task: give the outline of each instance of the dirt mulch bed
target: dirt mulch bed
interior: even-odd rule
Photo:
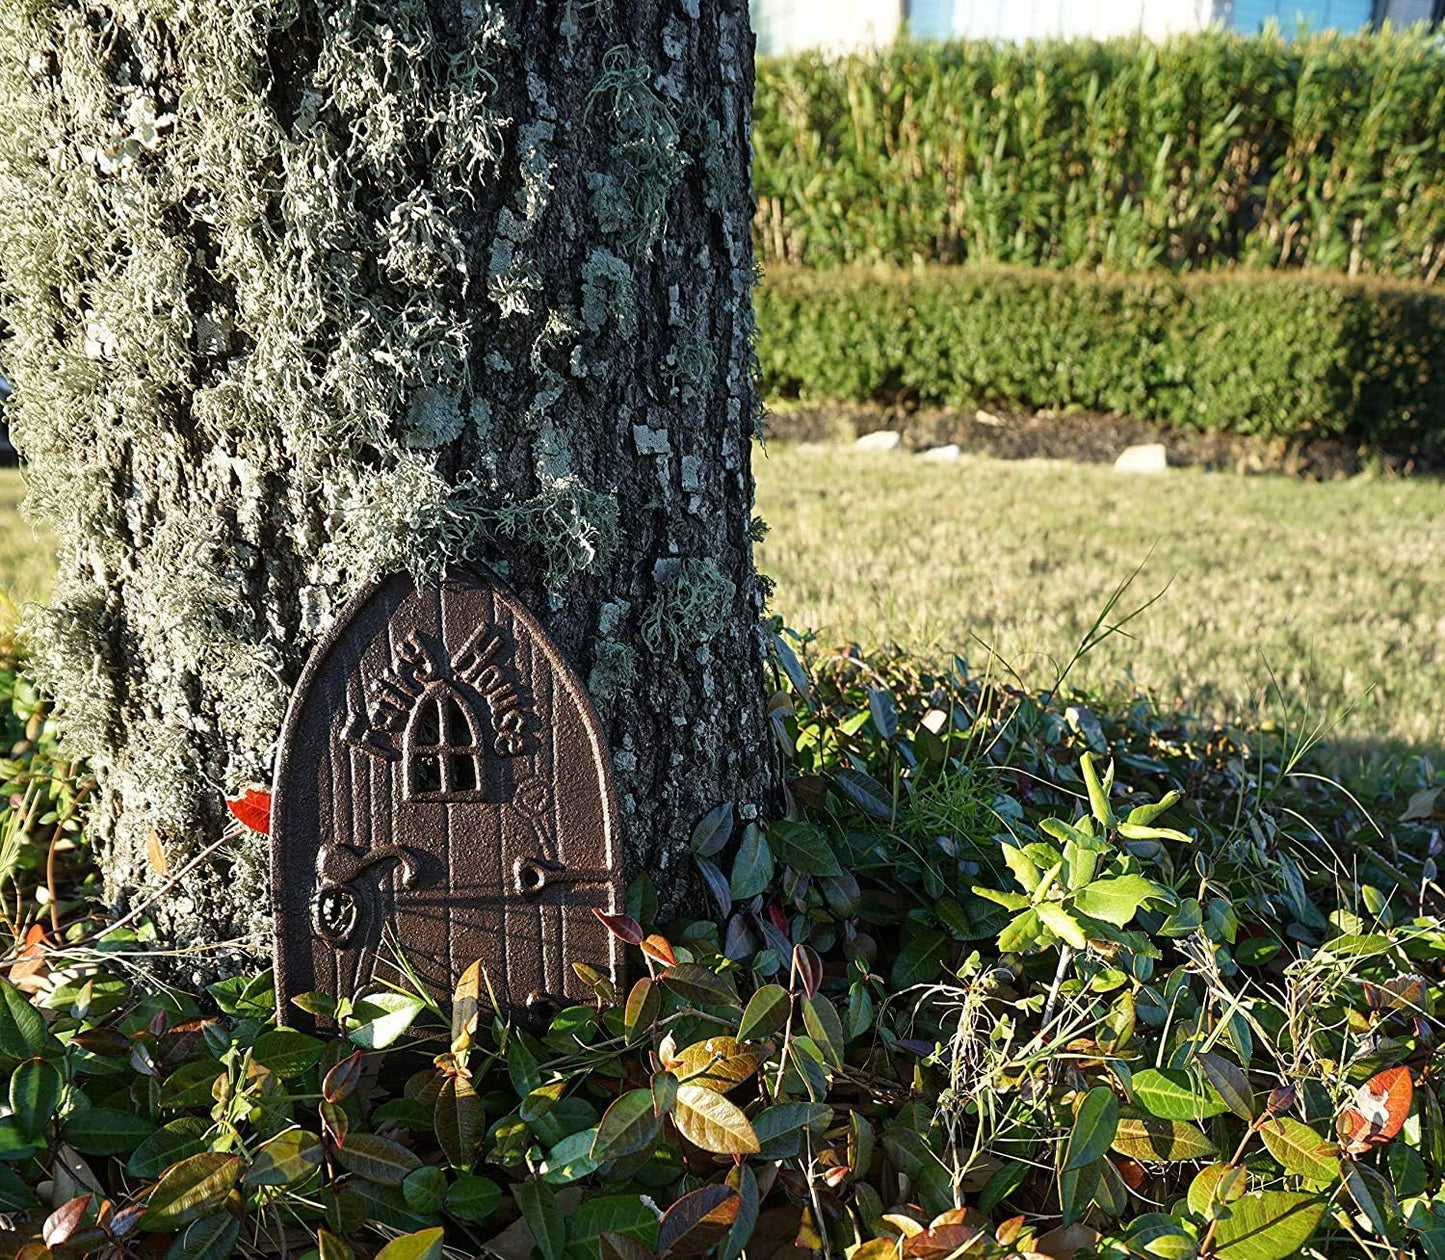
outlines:
[[[770,440],[847,443],[878,429],[899,432],[903,449],[917,451],[957,443],[961,452],[1004,459],[1042,458],[1111,464],[1127,446],[1162,442],[1170,464],[1241,473],[1280,473],[1318,481],[1353,476],[1367,469],[1397,475],[1445,472],[1445,459],[1362,451],[1341,441],[1319,438],[1269,440],[1222,434],[1195,433],[1116,415],[1082,412],[993,413],[981,410],[969,413],[946,409],[844,404],[786,404],[768,415],[766,434]]]

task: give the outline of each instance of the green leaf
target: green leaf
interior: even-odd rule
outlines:
[[[131,1155],[126,1165],[127,1175],[140,1180],[151,1180],[158,1177],[169,1166],[206,1149],[210,1123],[198,1117],[181,1117],[165,1125],[140,1142]]]
[[[1175,829],[1141,825],[1128,822],[1120,822],[1117,826],[1118,834],[1128,840],[1156,840],[1167,839],[1186,844],[1193,844],[1193,839],[1188,834]]]
[[[349,1032],[350,1040],[365,1049],[378,1050],[389,1046],[406,1033],[416,1017],[426,1006],[420,998],[400,993],[380,993],[363,998],[356,1003],[353,1017],[360,1023]]]
[[[713,857],[726,846],[731,837],[734,824],[734,809],[731,801],[725,801],[706,814],[696,825],[691,836],[692,851],[703,859]]]
[[[595,1129],[589,1128],[565,1136],[551,1148],[539,1170],[544,1181],[552,1185],[566,1185],[591,1175],[599,1166],[601,1161],[593,1158],[591,1152],[596,1133]]]
[[[834,782],[846,797],[865,814],[882,821],[891,821],[893,817],[893,800],[887,789],[875,779],[866,773],[849,768],[837,770],[834,776]],[[838,874],[835,869],[830,871],[814,870],[809,873],[817,874]],[[795,869],[805,870],[808,868],[795,866]]]
[[[1038,904],[1035,908],[1037,914],[1042,923],[1067,944],[1076,949],[1084,949],[1087,944],[1087,938],[1080,923],[1061,906],[1054,902],[1045,901]]]
[[[166,1260],[224,1260],[232,1254],[240,1234],[241,1222],[227,1211],[211,1213],[190,1223],[175,1237],[166,1253]]]
[[[1190,1211],[1206,1220],[1216,1214],[1214,1210],[1217,1204],[1226,1205],[1244,1194],[1247,1188],[1247,1174],[1243,1168],[1220,1162],[1208,1165],[1195,1176],[1187,1193],[1187,1201]]]
[[[459,1219],[470,1222],[480,1222],[491,1216],[500,1205],[502,1196],[500,1188],[489,1179],[465,1173],[457,1178],[445,1195],[445,1211]]]
[[[29,1137],[23,1133],[17,1120],[13,1117],[0,1118],[0,1161],[17,1161],[27,1159],[38,1152],[41,1148],[42,1139],[38,1137]]]
[[[528,1180],[517,1187],[516,1196],[533,1239],[545,1260],[562,1260],[566,1242],[566,1218],[551,1188],[536,1180]]]
[[[459,1170],[468,1170],[475,1158],[485,1130],[485,1117],[482,1103],[470,1080],[449,1074],[439,1090],[435,1106],[434,1125],[439,1144],[450,1165]]]
[[[441,1260],[445,1230],[441,1227],[434,1227],[392,1238],[376,1255],[375,1260]]]
[[[894,959],[890,977],[893,990],[898,991],[917,985],[930,983],[939,975],[950,941],[944,932],[930,929],[909,936]]]
[[[1180,1069],[1157,1069],[1149,1068],[1132,1074],[1131,1090],[1135,1100],[1155,1117],[1173,1120],[1200,1120],[1221,1114],[1227,1109],[1223,1101],[1213,1096],[1211,1090],[1201,1088],[1194,1083],[1187,1071]]]
[[[745,901],[765,890],[773,880],[774,866],[772,852],[761,828],[755,823],[749,823],[744,829],[733,864],[729,886],[732,897],[739,901]]]
[[[693,963],[680,963],[663,971],[660,977],[664,985],[687,1001],[704,1006],[731,1006],[737,1003],[736,990],[730,977],[721,976],[704,966]]]
[[[1253,1094],[1247,1075],[1241,1067],[1212,1052],[1202,1052],[1195,1057],[1206,1078],[1229,1110],[1247,1122],[1252,1120],[1254,1115]]]
[[[347,1200],[359,1201],[366,1220],[404,1231],[414,1231],[435,1227],[435,1218],[417,1213],[407,1205],[400,1185],[384,1186],[370,1181],[354,1179],[348,1185],[345,1192]]]
[[[7,980],[0,979],[0,1057],[19,1060],[35,1057],[57,1059],[64,1056],[64,1047],[49,1031],[41,1014],[18,989]]]
[[[0,1164],[0,1212],[7,1213],[25,1212],[38,1206],[38,1200],[34,1193],[18,1174],[11,1169]]]
[[[1032,1170],[1032,1165],[1022,1161],[1005,1161],[1001,1167],[990,1177],[979,1198],[978,1205],[979,1210],[985,1213],[992,1213],[994,1209],[1023,1184]]]
[[[1086,1094],[1077,1112],[1063,1165],[1063,1171],[1079,1169],[1096,1161],[1108,1150],[1114,1141],[1119,1121],[1118,1105],[1112,1090],[1106,1086],[1096,1086]]]
[[[140,1228],[151,1231],[170,1232],[207,1214],[222,1204],[235,1186],[241,1174],[242,1166],[239,1156],[212,1151],[205,1151],[185,1159],[165,1172],[150,1197]]]
[[[656,1245],[658,1220],[639,1194],[625,1194],[592,1195],[573,1212],[569,1214],[567,1252],[569,1260],[598,1260],[600,1253],[600,1237],[604,1230],[631,1239],[650,1250]]]
[[[1169,890],[1138,875],[1126,875],[1097,881],[1078,891],[1074,898],[1074,906],[1079,912],[1118,927],[1126,926],[1146,901],[1157,900],[1172,904],[1174,899]]]
[[[801,1148],[801,1136],[797,1137],[782,1148],[777,1145],[781,1139],[800,1134],[801,1129],[819,1124],[827,1124],[833,1116],[832,1109],[824,1104],[797,1102],[788,1102],[766,1107],[755,1116],[752,1123],[761,1148],[770,1152],[782,1150],[793,1151]],[[793,1158],[793,1154],[770,1154],[766,1158]]]
[[[591,1157],[599,1162],[620,1158],[647,1149],[656,1138],[662,1123],[655,1113],[651,1089],[635,1089],[622,1094],[608,1108],[598,1126],[591,1148]]]
[[[1271,1117],[1261,1125],[1259,1132],[1270,1153],[1286,1171],[1314,1181],[1330,1184],[1340,1177],[1340,1164],[1335,1146],[1308,1126],[1290,1116]]]
[[[516,1097],[524,1098],[541,1085],[541,1073],[535,1058],[520,1035],[514,1034],[508,1038],[506,1053],[508,1072]]]
[[[261,1144],[245,1176],[245,1184],[249,1186],[286,1186],[302,1181],[320,1168],[323,1161],[323,1148],[315,1135],[297,1128],[282,1133]]]
[[[167,1077],[160,1088],[159,1101],[162,1108],[209,1107],[213,1100],[213,1087],[218,1077],[225,1076],[226,1070],[219,1060],[211,1056],[183,1063]]]
[[[767,835],[772,854],[777,860],[796,871],[823,877],[842,875],[842,869],[822,832],[810,824],[781,820],[770,825]]]
[[[1181,799],[1181,793],[1176,790],[1171,790],[1156,803],[1145,804],[1132,808],[1127,818],[1128,823],[1145,825],[1149,824],[1159,817]]]
[[[817,1044],[829,1066],[835,1069],[842,1068],[845,1043],[843,1027],[835,1007],[830,1000],[820,995],[803,1001],[803,1018],[808,1032]]]
[[[686,1139],[703,1150],[718,1154],[749,1154],[760,1150],[758,1138],[742,1110],[718,1092],[697,1085],[683,1084],[678,1087],[675,1117],[678,1129]]]
[[[424,1166],[414,1170],[406,1176],[402,1184],[403,1197],[409,1207],[423,1215],[432,1216],[441,1211],[447,1191],[447,1180],[445,1172],[438,1166]]]
[[[1037,912],[1031,908],[1015,916],[999,935],[998,945],[1001,952],[1028,952],[1040,944],[1041,921]]]
[[[1185,1122],[1147,1117],[1125,1116],[1120,1119],[1112,1148],[1120,1153],[1144,1162],[1176,1162],[1213,1157],[1218,1153],[1214,1145],[1197,1127]]]
[[[347,1169],[359,1177],[383,1186],[400,1186],[409,1172],[421,1165],[421,1160],[410,1150],[393,1141],[374,1134],[349,1133],[344,1144],[336,1148],[336,1159]]]
[[[1349,1160],[1343,1164],[1345,1186],[1353,1202],[1367,1218],[1378,1236],[1399,1246],[1404,1222],[1400,1202],[1389,1179],[1373,1168]]]
[[[1082,1213],[1083,1209],[1096,1197],[1101,1181],[1103,1161],[1099,1160],[1082,1166],[1063,1170],[1058,1176],[1058,1185],[1063,1226],[1072,1225]]]
[[[261,1034],[252,1045],[252,1060],[262,1064],[282,1079],[300,1075],[314,1066],[320,1059],[324,1044],[315,1038],[290,1028],[276,1028]]]
[[[761,987],[755,991],[749,1000],[741,1018],[737,1035],[739,1040],[762,1040],[782,1031],[786,1024],[791,1005],[791,998],[787,990],[780,985],[770,984]]]
[[[1104,828],[1115,826],[1116,820],[1108,800],[1108,792],[1101,782],[1094,765],[1094,755],[1090,752],[1085,752],[1081,758],[1081,768],[1089,797],[1092,815]],[[1112,762],[1105,778],[1112,778]]]
[[[1023,849],[1011,844],[1003,844],[1001,851],[1006,864],[1017,881],[1026,893],[1032,894],[1038,887],[1041,880],[1041,873],[1036,863]]]
[[[1295,1255],[1312,1237],[1325,1211],[1326,1201],[1319,1196],[1279,1191],[1265,1191],[1240,1197],[1229,1205],[1230,1216],[1217,1222],[1215,1238],[1215,1255],[1221,1260],[1284,1260]]]
[[[62,1126],[62,1135],[65,1142],[83,1154],[106,1156],[126,1154],[132,1151],[156,1130],[155,1124],[141,1115],[104,1108],[94,1108],[71,1115]]]
[[[38,1136],[54,1115],[58,1106],[63,1085],[63,1080],[59,1071],[53,1064],[38,1058],[22,1062],[11,1077],[9,1093],[10,1105],[15,1119],[23,1133],[30,1137]]]

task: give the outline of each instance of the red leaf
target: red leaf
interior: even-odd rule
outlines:
[[[593,912],[610,932],[628,945],[641,945],[644,938],[643,928],[635,919],[625,914],[613,915],[594,907]]]
[[[1338,1130],[1347,1151],[1353,1154],[1363,1153],[1394,1138],[1400,1131],[1410,1111],[1413,1099],[1413,1082],[1408,1068],[1401,1066],[1388,1069],[1375,1075],[1358,1088],[1351,1104],[1342,1112],[1338,1122]]]
[[[658,1254],[681,1256],[703,1255],[719,1242],[736,1220],[741,1204],[739,1193],[726,1185],[714,1184],[701,1187],[679,1198],[665,1212],[660,1222],[658,1236]]]
[[[354,1089],[359,1081],[361,1072],[361,1051],[357,1050],[351,1055],[337,1063],[327,1072],[322,1085],[322,1094],[326,1103],[336,1104],[342,1102]]]
[[[807,945],[799,944],[794,947],[793,966],[806,995],[810,999],[816,997],[822,982],[823,974],[821,961],[817,953]]]
[[[266,835],[270,834],[271,793],[263,788],[246,788],[235,798],[227,798],[226,803],[229,810],[242,824],[254,831]]]
[[[88,1194],[72,1199],[58,1207],[45,1221],[42,1230],[42,1235],[47,1246],[52,1248],[61,1246],[73,1235],[83,1219],[92,1199],[92,1195]]]
[[[148,1206],[144,1203],[137,1203],[121,1209],[115,1213],[109,1224],[109,1231],[112,1237],[118,1239],[123,1238],[134,1231],[145,1214]]]

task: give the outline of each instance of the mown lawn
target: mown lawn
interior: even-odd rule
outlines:
[[[1326,483],[1173,470],[1156,477],[1128,476],[1106,466],[977,460],[935,465],[904,454],[773,444],[755,460],[760,510],[772,529],[759,550],[759,564],[777,583],[773,606],[792,627],[815,629],[826,646],[853,640],[942,655],[956,651],[981,669],[993,650],[1032,686],[1047,686],[1122,579],[1146,562],[1123,604],[1132,609],[1167,586],[1157,604],[1081,663],[1071,678],[1098,687],[1124,679],[1160,700],[1229,719],[1260,716],[1272,673],[1298,714],[1337,717],[1336,736],[1368,746],[1412,745],[1437,750],[1445,743],[1445,484],[1430,480],[1354,480]],[[1273,698],[1264,716],[1285,716]]]
[[[1445,484],[1424,479],[1319,483],[1173,470],[1159,477],[1128,477],[1105,467],[1034,461],[967,460],[935,465],[903,455],[777,444],[755,459],[760,508],[772,529],[759,550],[759,565],[778,582],[772,607],[793,627],[815,629],[822,644],[898,645],[938,657],[957,652],[981,669],[994,651],[1031,686],[1047,686],[1120,582],[1145,562],[1122,607],[1130,610],[1164,588],[1162,597],[1120,636],[1104,642],[1074,671],[1073,680],[1095,687],[1123,681],[1172,704],[1230,719],[1259,719],[1272,671],[1293,710],[1271,697],[1265,718],[1337,717],[1336,736],[1367,746],[1445,747]],[[19,604],[45,595],[50,558],[17,512],[24,485],[14,469],[0,471],[0,598]]]
[[[14,468],[0,468],[0,618],[10,622],[17,607],[25,602],[45,597],[50,585],[51,558],[47,545],[37,540],[29,524],[21,517],[20,504],[24,496],[24,485],[20,472]]]

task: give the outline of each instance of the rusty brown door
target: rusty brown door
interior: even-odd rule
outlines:
[[[273,803],[273,885],[277,916],[276,979],[282,1019],[298,1018],[290,998],[311,990],[351,997],[405,982],[407,967],[444,1003],[461,971],[480,958],[497,995],[536,1014],[560,1003],[592,996],[570,967],[577,960],[615,974],[621,956],[592,909],[616,912],[621,895],[616,813],[606,746],[580,682],[530,615],[483,576],[463,571],[419,590],[404,576],[391,577],[358,595],[314,654],[296,688],[283,732]]]

